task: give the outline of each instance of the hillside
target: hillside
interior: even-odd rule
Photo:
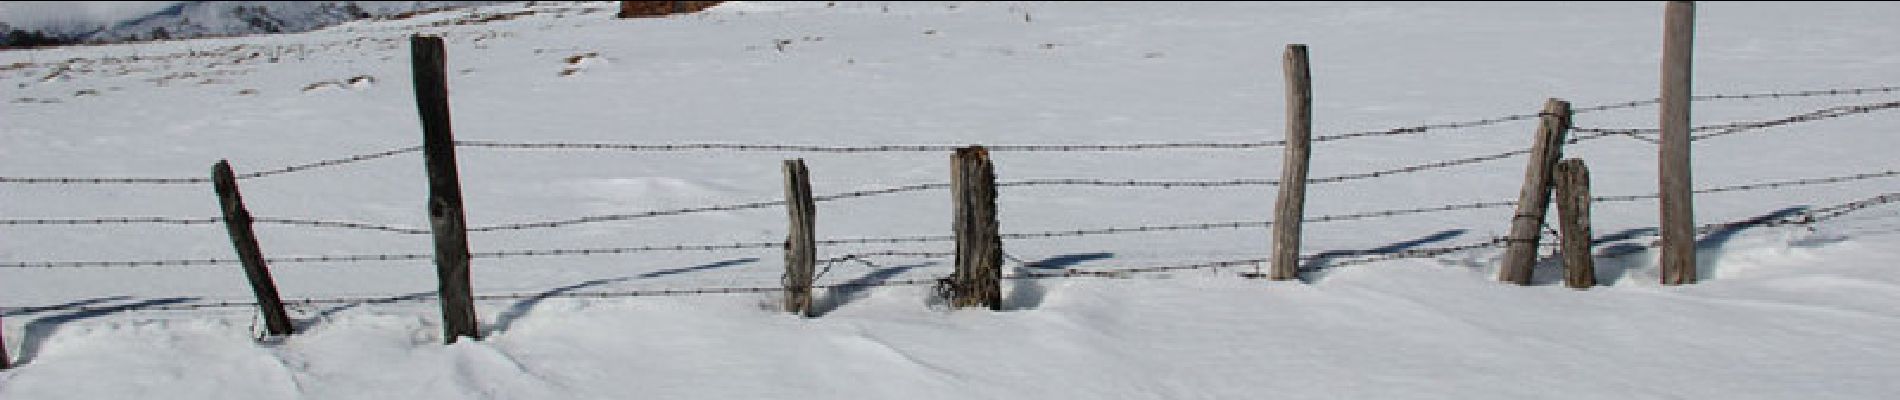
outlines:
[[[1892,149],[1900,148],[1900,47],[1897,3],[1700,3],[1697,18],[1693,143],[1701,283],[1664,287],[1655,264],[1657,147],[1654,140],[1661,3],[1159,3],[729,2],[693,15],[620,20],[613,2],[497,4],[397,20],[356,20],[304,33],[4,51],[0,58],[0,331],[16,368],[0,372],[0,399],[128,398],[1127,398],[1885,398],[1899,395],[1900,355],[1900,214]],[[1564,289],[1559,261],[1540,263],[1533,286],[1504,285],[1495,279],[1540,108],[1551,97],[1577,105],[1567,156],[1585,160],[1591,173],[1599,287]],[[410,55],[413,34],[444,37],[451,109],[483,340],[443,345]],[[1005,262],[1002,311],[948,310],[929,283],[952,272],[949,148],[989,145],[995,161]],[[1284,135],[1282,49],[1293,42],[1310,46],[1316,125],[1300,281],[1242,279],[1267,255]],[[220,159],[234,166],[264,254],[299,333],[266,340],[207,177]],[[815,319],[778,312],[786,222],[781,162],[797,157],[810,166],[822,266]]]

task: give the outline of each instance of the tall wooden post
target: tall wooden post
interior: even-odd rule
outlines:
[[[1305,191],[1310,155],[1311,119],[1311,84],[1306,45],[1302,44],[1289,44],[1284,53],[1283,65],[1286,87],[1286,142],[1282,172],[1273,225],[1273,253],[1269,278],[1276,281],[1298,278]]]
[[[812,293],[815,265],[815,237],[814,233],[815,207],[810,187],[808,171],[802,159],[784,160],[783,171],[785,179],[786,203],[789,219],[789,231],[785,246],[785,309],[806,317],[814,316]]]
[[[1694,229],[1690,139],[1692,60],[1694,21],[1694,3],[1687,1],[1670,1],[1666,9],[1662,64],[1660,120],[1661,137],[1660,150],[1661,255],[1662,285],[1694,284],[1697,279]]]
[[[1548,99],[1544,108],[1530,154],[1518,202],[1507,241],[1507,248],[1499,274],[1500,281],[1524,285],[1530,284],[1536,259],[1541,229],[1544,223],[1550,198],[1551,172],[1562,153],[1561,148],[1570,125],[1571,108],[1569,103],[1558,99]]]
[[[984,306],[994,310],[1001,309],[1001,293],[1000,286],[1002,255],[995,201],[996,197],[994,169],[986,149],[980,146],[972,146],[956,150],[952,157],[952,182],[955,214],[953,224],[956,240],[956,269],[951,281],[953,295],[951,301],[952,307]]]
[[[1556,185],[1556,203],[1560,222],[1561,252],[1565,269],[1565,283],[1568,288],[1587,289],[1596,284],[1594,262],[1591,251],[1592,233],[1590,217],[1591,195],[1588,170],[1582,159],[1565,159],[1557,165],[1553,174]]]
[[[461,337],[481,338],[473,305],[469,266],[469,252],[466,235],[466,225],[455,155],[455,145],[451,131],[443,41],[440,37],[416,35],[411,37],[412,53],[412,66],[417,104],[424,133],[424,155],[430,187],[428,206],[434,243],[439,285],[438,292],[443,310],[445,342],[453,343]]]
[[[227,160],[222,160],[214,165],[212,178],[226,227],[247,278],[258,301],[258,306],[264,318],[267,333],[273,336],[293,334],[293,327],[287,315],[253,230],[253,218],[243,203],[233,171]]]

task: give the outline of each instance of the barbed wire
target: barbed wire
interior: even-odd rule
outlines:
[[[1458,252],[1505,246],[1506,238],[1494,238],[1488,241],[1433,248],[1351,250],[1335,250],[1301,256],[1301,273],[1308,273],[1323,269],[1408,258],[1430,258]],[[1900,202],[1900,192],[1883,194],[1865,199],[1809,210],[1799,216],[1779,218],[1754,218],[1725,223],[1705,224],[1696,228],[1699,235],[1716,231],[1761,227],[1810,225],[1883,204]],[[552,292],[488,294],[471,296],[478,301],[559,298],[603,298],[781,292],[784,286],[768,287],[726,287],[671,289],[649,289],[603,292]],[[1076,269],[1072,268],[1053,272],[1023,272],[1007,274],[1000,278],[1009,280],[1087,277],[1122,277],[1130,274],[1253,266],[1269,262],[1270,258],[1244,259],[1164,266]],[[253,301],[214,301],[197,303],[115,306],[63,306],[0,307],[0,313],[14,315],[19,313],[66,312],[195,310],[217,308],[245,308],[257,306]],[[409,296],[312,299],[287,299],[282,302],[289,306],[339,304],[383,304],[434,301],[435,293]],[[859,281],[813,285],[812,289],[826,289],[889,286],[915,286],[936,284],[941,278]],[[953,253],[894,251],[849,254],[821,261],[832,262],[876,256],[952,257]],[[1597,257],[1617,257],[1657,247],[1655,242],[1598,253]],[[1362,257],[1317,265],[1311,261],[1354,256]],[[1620,241],[1658,235],[1651,233],[1616,239]],[[1602,240],[1592,245],[1611,242]]]
[[[94,218],[34,218],[0,219],[0,225],[11,226],[44,225],[103,225],[126,224],[157,224],[180,225],[194,225],[222,223],[222,218],[151,217],[150,217],[98,217]]]
[[[467,231],[473,233],[500,231],[557,228],[575,225],[711,212],[739,211],[784,206],[783,199],[735,204],[650,211],[634,213],[587,216],[568,219],[469,227]],[[1185,187],[1276,186],[1279,180],[1259,178],[1244,178],[1221,180],[1163,180],[1064,178],[1042,178],[997,182],[999,187],[1069,186],[1178,188]],[[1508,152],[1433,162],[1383,170],[1310,179],[1307,183],[1317,185],[1383,177],[1486,162],[1526,154],[1530,150],[1514,150]],[[221,223],[223,218],[135,217],[103,217],[99,218],[66,218],[8,219],[0,220],[0,225],[97,225],[120,224],[175,224],[188,225]],[[257,217],[254,223],[326,228],[338,228],[379,231],[403,234],[432,234],[429,229],[359,222],[263,217]],[[849,192],[813,197],[814,203],[927,190],[950,189],[950,183],[925,183]],[[1605,136],[1605,134],[1583,135],[1570,139],[1568,143],[1575,143]]]
[[[1280,184],[1279,180],[1259,178],[1241,178],[1221,180],[1160,180],[1073,178],[1040,178],[997,182],[996,187],[1069,186],[1170,188],[1196,188],[1246,186],[1274,186]],[[735,211],[784,206],[785,200],[771,200],[737,204],[590,216],[559,220],[494,225],[468,228],[470,232],[556,228],[574,225],[710,212]],[[1426,163],[1383,170],[1309,179],[1308,184],[1327,184],[1383,177],[1486,162],[1527,154],[1530,150],[1515,150],[1501,153]],[[925,183],[843,193],[813,197],[814,203],[927,190],[950,189],[950,183]],[[363,224],[363,228],[403,233],[427,234],[427,230]],[[1566,140],[1571,144],[1603,137],[1608,134],[1585,134]]]
[[[951,152],[970,145],[890,145],[844,146],[720,143],[690,143],[666,144],[550,142],[514,142],[465,140],[455,142],[458,147],[518,150],[606,150],[640,152],[727,151],[830,153],[936,152]],[[1106,144],[1068,144],[982,145],[991,152],[1097,152],[1116,151],[1171,150],[1247,149],[1284,146],[1285,140],[1268,141],[1228,142],[1185,142]]]
[[[1694,194],[1706,194],[1739,191],[1747,191],[1827,184],[1900,176],[1900,170],[1888,170],[1884,171],[1820,178],[1809,178],[1770,182],[1738,184],[1694,190]],[[1642,195],[1599,196],[1592,197],[1593,202],[1624,202],[1659,198],[1660,194],[1653,193]]]
[[[740,242],[736,243],[569,249],[530,249],[472,253],[473,258],[494,258],[598,255],[672,251],[708,251],[773,248],[782,247],[783,242]],[[1272,221],[1229,221],[1214,222],[1066,230],[1000,234],[1002,239],[1021,240],[1152,232],[1254,228],[1266,228],[1272,226]],[[187,259],[183,260],[119,261],[45,261],[0,263],[0,268],[25,268],[148,267],[232,265],[240,263],[235,259]],[[1303,222],[1319,223],[1349,221],[1451,211],[1509,207],[1516,206],[1517,200],[1506,200],[1328,215],[1304,218]],[[1696,194],[1761,190],[1837,183],[1900,176],[1900,170],[1883,171],[1840,176],[1730,185],[1696,190]],[[265,259],[269,264],[296,263],[424,260],[433,258],[428,254],[374,254],[368,255],[313,256]],[[924,235],[900,237],[831,239],[815,241],[821,246],[872,244],[906,244],[955,241],[955,235]],[[1595,202],[1625,202],[1659,198],[1657,194],[1640,195],[1597,196],[1591,199]]]
[[[658,144],[466,141],[456,141],[458,147],[537,150],[701,151],[707,150],[842,153],[899,152],[948,152],[964,146],[956,145],[904,145],[836,146],[716,143]],[[1240,142],[1180,142],[1109,144],[998,145],[985,146],[991,151],[1010,152],[1045,152],[1244,149],[1279,147],[1287,143],[1283,140]],[[1312,142],[1326,142],[1366,137],[1420,134],[1436,130],[1471,128],[1538,118],[1542,113],[1525,113],[1466,121],[1429,124],[1313,137]],[[0,184],[205,184],[211,181],[206,177],[0,177]],[[342,165],[421,151],[422,145],[348,156],[237,175],[237,179],[251,179]],[[1900,92],[1900,87],[1877,87],[1832,89],[1742,94],[1722,94],[1691,96],[1694,101],[1856,95]],[[1657,104],[1656,98],[1577,108],[1571,112],[1577,114]],[[1644,129],[1572,128],[1579,132],[1595,132],[1638,137]],[[1732,124],[1728,126],[1712,126],[1707,128],[1736,130],[1699,136],[1704,138],[1768,127]],[[1887,104],[1864,106],[1885,109],[1900,106]],[[1808,118],[1833,118],[1835,114]],[[1871,111],[1840,110],[1862,113]]]
[[[173,178],[151,177],[0,177],[0,184],[8,183],[19,184],[144,184],[162,185],[181,184],[206,184],[211,183],[210,177],[191,177]],[[244,180],[286,174],[371,160],[420,151],[422,146],[407,147],[377,152],[353,155],[337,158],[236,175],[235,179]]]
[[[1771,120],[1737,122],[1691,127],[1691,133],[1703,133],[1691,135],[1690,141],[1694,141],[1787,125],[1869,113],[1877,111],[1900,108],[1900,101],[1831,107]],[[1609,128],[1573,127],[1572,130],[1578,132],[1622,135],[1652,143],[1658,143],[1654,137],[1661,131],[1657,128]]]
[[[1812,90],[1803,90],[1787,92],[1766,92],[1742,94],[1728,94],[1694,95],[1690,97],[1691,101],[1768,99],[1853,95],[1879,94],[1900,92],[1900,87],[1892,86],[1879,86],[1881,87],[1847,88]],[[1661,103],[1659,98],[1645,99],[1577,108],[1573,108],[1573,114],[1578,114],[1617,109],[1641,107]]]
[[[121,216],[117,217],[74,218],[26,218],[0,219],[0,226],[49,226],[67,225],[71,226],[92,225],[137,225],[146,224],[169,225],[196,225],[219,224],[224,222],[223,217],[205,217],[201,218],[152,216]],[[431,230],[357,222],[316,220],[267,217],[255,217],[251,222],[255,224],[283,225],[305,227],[336,228],[381,231],[404,234],[431,234]]]

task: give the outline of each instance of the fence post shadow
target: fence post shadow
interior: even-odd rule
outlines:
[[[1317,283],[1325,278],[1325,270],[1333,267],[1332,262],[1336,259],[1353,256],[1391,254],[1433,243],[1444,241],[1461,236],[1469,231],[1465,229],[1449,229],[1411,240],[1397,242],[1371,249],[1361,250],[1331,250],[1318,253],[1310,257],[1300,269],[1299,278],[1307,284]]]
[[[297,325],[307,327],[314,326],[320,322],[340,312],[370,304],[382,304],[403,302],[430,298],[436,295],[436,291],[426,291],[400,295],[376,298],[365,301],[347,304],[322,310],[315,315],[301,320]]]
[[[823,297],[814,299],[812,317],[823,317],[843,306],[864,297],[869,289],[879,283],[914,269],[942,264],[937,261],[927,261],[919,263],[897,266],[879,268],[877,264],[867,260],[857,259],[875,270],[863,276],[858,277],[844,283],[827,288]]]
[[[1612,259],[1607,262],[1598,262],[1599,286],[1613,285],[1625,278],[1640,267],[1649,266],[1641,260],[1628,259],[1634,255],[1643,254],[1655,247],[1655,243],[1630,243],[1624,242],[1656,235],[1661,231],[1654,226],[1628,229],[1612,234],[1599,237],[1593,241],[1599,249],[1594,257]],[[1697,274],[1703,281],[1713,277],[1721,258],[1721,250],[1741,232],[1757,226],[1785,219],[1807,211],[1808,206],[1794,206],[1780,209],[1757,216],[1727,224],[1715,226],[1696,240],[1695,248],[1698,253],[1707,253],[1698,255]]]
[[[1048,288],[1037,278],[1013,279],[1009,292],[1005,297],[1003,307],[1004,311],[1029,310],[1041,307],[1048,294]],[[1090,252],[1058,255],[1035,261],[1025,262],[1019,260],[1015,270],[1019,275],[1053,271],[1050,270],[1064,270],[1087,262],[1114,258],[1114,253],[1106,252]]]
[[[530,314],[537,305],[550,298],[587,288],[640,279],[648,279],[678,274],[723,268],[757,262],[760,258],[748,257],[720,261],[694,266],[655,271],[632,276],[589,280],[548,290],[517,302],[498,315],[494,323],[490,325],[487,333],[505,332],[516,322]]]
[[[47,340],[62,326],[68,323],[146,308],[169,305],[199,300],[199,297],[167,297],[169,298],[148,299],[128,304],[73,311],[53,316],[34,318],[23,326],[19,352],[13,364],[16,367],[33,362],[42,350]],[[74,307],[126,298],[124,295],[104,298],[84,300],[55,307]],[[17,316],[30,313],[9,313]],[[46,306],[45,310],[55,309]]]

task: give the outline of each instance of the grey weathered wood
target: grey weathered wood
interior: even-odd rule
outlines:
[[[424,155],[430,189],[428,204],[439,283],[438,291],[443,312],[445,342],[453,343],[462,337],[480,339],[480,334],[473,305],[465,217],[456,161],[454,140],[451,131],[443,42],[440,37],[416,35],[411,37],[412,53],[412,66],[417,104],[424,133]]]
[[[995,205],[996,194],[994,170],[986,149],[980,146],[972,146],[956,150],[952,157],[952,181],[955,215],[953,224],[956,240],[956,268],[950,282],[953,295],[951,301],[952,307],[984,306],[994,310],[1001,309],[1001,243]]]
[[[1284,53],[1283,65],[1286,88],[1286,141],[1281,178],[1273,223],[1273,252],[1269,279],[1284,280],[1297,278],[1300,260],[1301,235],[1305,196],[1305,189],[1310,159],[1311,115],[1311,84],[1306,45],[1289,43]]]
[[[1573,158],[1564,160],[1557,165],[1553,174],[1556,185],[1555,201],[1558,211],[1562,258],[1565,266],[1565,285],[1571,288],[1586,289],[1596,285],[1594,262],[1591,243],[1593,236],[1590,219],[1591,197],[1589,173],[1583,160]]]
[[[286,312],[265,260],[253,229],[253,218],[243,203],[234,172],[226,159],[214,164],[212,175],[214,190],[219,200],[224,222],[247,279],[252,287],[265,323],[267,333],[273,336],[293,334],[293,326]]]
[[[1569,103],[1558,99],[1548,99],[1544,108],[1530,154],[1520,195],[1507,240],[1507,248],[1499,274],[1499,281],[1525,285],[1530,283],[1537,256],[1537,252],[1550,198],[1551,172],[1562,153],[1562,146],[1570,126],[1571,108]]]
[[[789,229],[785,250],[785,308],[790,312],[809,317],[814,316],[812,294],[815,266],[815,236],[814,232],[815,206],[810,187],[808,170],[802,159],[784,160],[783,171],[785,180],[786,202],[789,219]]]
[[[1661,142],[1659,155],[1661,219],[1661,255],[1662,285],[1693,284],[1697,280],[1693,208],[1690,139],[1692,60],[1694,21],[1694,3],[1687,1],[1670,1],[1666,8],[1661,78],[1660,113]]]

